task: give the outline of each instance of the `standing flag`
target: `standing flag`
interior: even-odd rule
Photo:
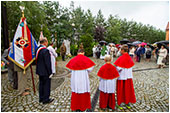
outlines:
[[[35,40],[28,27],[26,22],[26,18],[23,16],[20,21],[19,23],[13,40],[11,49],[9,53],[9,56],[8,56],[11,61],[12,61],[18,66],[23,69],[24,69],[24,73],[25,73],[25,69],[35,60],[35,53],[37,46],[36,40]]]

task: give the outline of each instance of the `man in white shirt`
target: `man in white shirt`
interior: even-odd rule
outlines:
[[[51,57],[51,61],[52,73],[55,74],[56,72],[56,57],[58,57],[58,53],[57,55],[56,50],[57,48],[54,49],[53,47],[53,43],[50,43],[47,49],[49,50]]]

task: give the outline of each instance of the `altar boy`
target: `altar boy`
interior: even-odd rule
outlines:
[[[121,52],[122,56],[121,56],[115,61],[114,65],[116,65],[116,67],[119,71],[119,73],[120,77],[117,80],[117,101],[118,107],[119,109],[123,109],[120,105],[121,103],[125,103],[127,108],[129,109],[131,108],[129,104],[130,103],[136,103],[135,91],[134,90],[133,82],[132,77],[133,79],[132,70],[133,65],[134,67],[134,63],[133,61],[128,53],[128,47],[127,45],[123,45],[121,49]]]
[[[85,111],[87,109],[91,109],[90,89],[90,87],[89,73],[92,71],[95,64],[93,61],[84,55],[85,54],[84,49],[79,49],[78,51],[78,55],[70,60],[66,66],[68,68],[71,70],[71,88],[72,92],[71,101],[71,110],[74,111]]]
[[[111,64],[111,57],[110,55],[106,55],[104,59],[106,63],[106,64],[103,65],[100,69],[97,74],[100,78],[99,88],[100,92],[100,100],[99,105],[100,103],[100,108],[104,109],[104,108],[108,107],[112,109],[115,109],[115,96],[116,82],[116,78],[119,77],[119,74],[115,67]]]

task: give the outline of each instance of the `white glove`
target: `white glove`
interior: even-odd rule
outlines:
[[[52,74],[48,77],[51,78],[52,78],[53,74]]]

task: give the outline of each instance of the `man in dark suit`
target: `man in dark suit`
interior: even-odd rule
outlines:
[[[54,99],[50,99],[49,96],[50,98],[50,94],[51,80],[50,76],[52,73],[51,64],[51,60],[49,51],[46,47],[48,46],[48,40],[45,38],[40,41],[40,45],[37,49],[36,54],[36,63],[37,61],[36,68],[36,74],[40,75],[39,76],[39,102],[43,102],[43,104],[51,103]]]
[[[140,62],[141,59],[142,49],[141,45],[139,43],[137,50],[136,48],[136,52],[135,52],[137,56],[137,62]]]

